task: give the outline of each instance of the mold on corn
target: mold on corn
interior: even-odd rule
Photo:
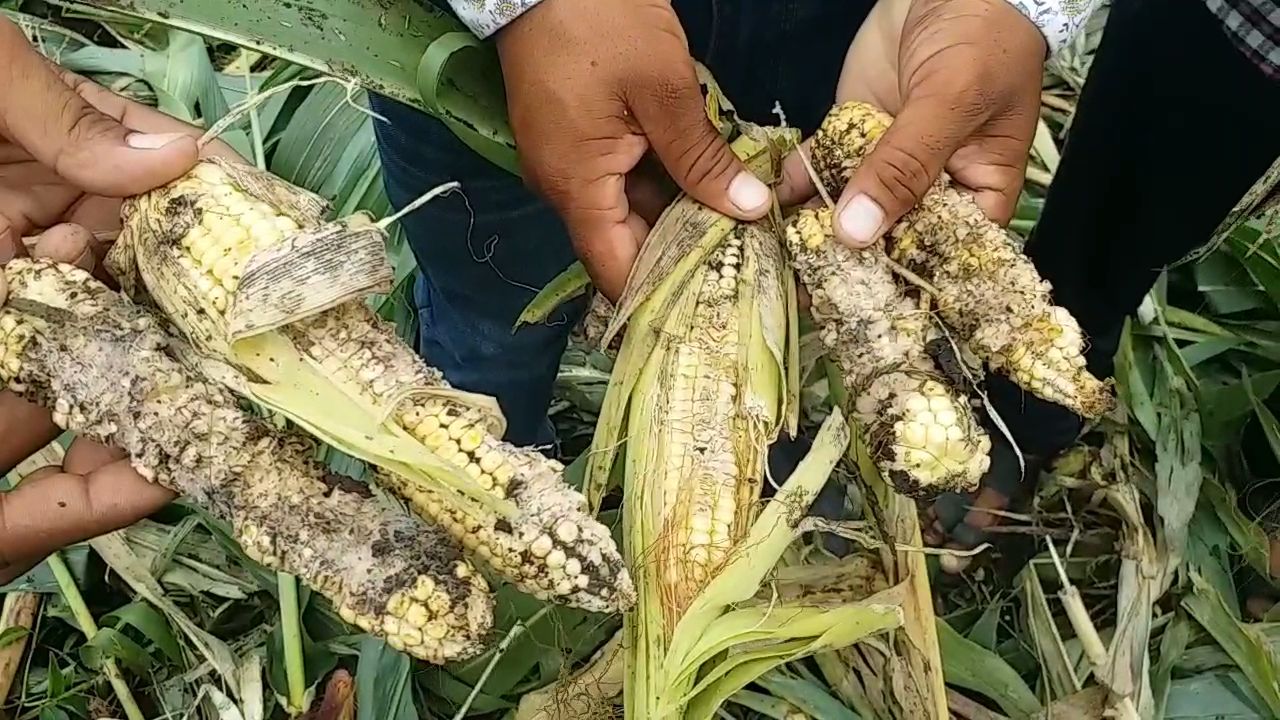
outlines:
[[[785,240],[795,268],[812,299],[811,311],[820,328],[820,338],[835,362],[853,402],[853,416],[864,426],[867,442],[880,468],[902,493],[915,496],[973,489],[989,466],[990,439],[975,418],[963,392],[946,384],[925,347],[931,320],[901,289],[879,245],[865,250],[852,250],[834,240],[831,209],[824,208],[799,210],[785,228]]]
[[[745,506],[754,501],[761,484],[740,466],[735,434],[743,427],[738,417],[738,370],[739,352],[738,289],[743,260],[743,243],[739,234],[730,234],[705,263],[691,325],[696,331],[674,344],[674,361],[665,397],[666,423],[658,423],[654,431],[660,433],[666,467],[662,475],[662,504],[668,514],[660,541],[661,578],[670,600],[663,605],[672,626],[726,556],[745,528]]]
[[[635,598],[631,581],[608,530],[585,511],[585,500],[563,481],[563,467],[539,454],[500,441],[506,425],[495,400],[451,388],[439,371],[426,365],[365,303],[371,281],[387,264],[381,228],[359,217],[324,223],[325,206],[318,198],[271,175],[221,161],[207,161],[172,185],[127,201],[123,213],[126,229],[107,260],[126,291],[139,300],[149,295],[194,346],[233,365],[241,360],[236,343],[254,334],[276,333],[298,352],[287,361],[312,363],[334,387],[376,414],[375,422],[405,432],[440,460],[474,481],[478,492],[512,502],[520,514],[515,518],[486,514],[476,502],[467,506],[418,478],[390,483],[422,516],[439,521],[460,542],[519,588],[544,599],[602,612],[625,610]],[[563,526],[577,528],[575,539],[556,541],[559,552],[533,553],[529,545]],[[323,429],[327,421],[305,409],[306,420]]]
[[[140,302],[145,293],[200,350],[223,355],[234,342],[310,316],[351,299],[389,290],[393,275],[385,251],[385,232],[362,213],[326,222],[329,205],[318,196],[250,166],[212,158],[199,161],[186,175],[160,188],[126,199],[121,207],[122,233],[105,260],[106,267],[131,297]]]
[[[775,237],[760,225],[743,223],[701,241],[708,244],[699,260],[668,276],[633,317],[614,372],[636,376],[621,437],[626,437],[624,522],[631,544],[627,550],[642,584],[641,614],[658,618],[668,633],[673,632],[688,608],[736,551],[750,526],[763,483],[767,449],[783,425],[785,380],[775,351],[787,342],[783,286],[786,274],[782,252]]]
[[[167,334],[150,313],[114,294],[81,269],[41,260],[15,259],[3,268],[9,295],[0,309],[0,376],[11,390],[52,410],[57,425],[100,443],[122,448],[139,474],[187,496],[229,526],[246,553],[261,564],[293,574],[332,602],[344,619],[421,659],[439,664],[477,655],[492,626],[492,602],[487,585],[444,529],[381,505],[363,486],[331,476],[313,457],[313,446],[303,435],[276,430],[241,410],[233,394],[174,359],[169,353],[181,341]]]
[[[202,164],[172,186],[171,192],[178,197],[190,198],[200,220],[182,235],[173,250],[178,261],[195,279],[199,291],[208,296],[212,305],[220,312],[225,312],[229,296],[237,290],[245,268],[254,253],[277,246],[301,227],[294,219],[239,189],[220,165]]]
[[[445,495],[388,472],[376,472],[375,479],[409,500],[416,512],[439,523],[471,552],[520,590],[533,596],[594,612],[615,612],[628,609],[635,600],[632,582],[609,530],[587,512],[586,499],[563,480],[564,466],[532,449],[520,448],[499,439],[501,415],[478,406],[464,394],[451,389],[438,370],[429,367],[395,335],[393,327],[375,316],[363,303],[348,303],[285,327],[281,330],[340,387],[390,411],[388,419],[440,458],[458,468],[494,497],[512,500],[518,516],[507,520],[450,501]]]
[[[1012,237],[983,214],[972,197],[956,189],[944,173],[915,208],[908,212],[891,230],[888,251],[892,258],[922,276],[938,292],[934,300],[943,319],[981,359],[1039,397],[1062,405],[1087,418],[1097,418],[1115,406],[1110,384],[1095,377],[1085,368],[1083,332],[1067,310],[1052,302],[1050,284],[1041,277]],[[831,188],[841,188],[892,122],[891,116],[868,104],[848,101],[832,110],[812,139],[812,163],[822,182]]]

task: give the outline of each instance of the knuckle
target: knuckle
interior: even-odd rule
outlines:
[[[884,146],[882,150],[882,154],[876,174],[877,178],[892,196],[905,200],[915,200],[924,195],[933,180],[932,174],[927,164],[913,152],[894,146]]]

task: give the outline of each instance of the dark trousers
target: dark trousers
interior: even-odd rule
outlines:
[[[1209,241],[1219,223],[1280,154],[1280,84],[1270,80],[1236,48],[1214,16],[1197,0],[1116,0],[1112,9],[1064,146],[1062,160],[1026,249],[1044,277],[1053,283],[1055,300],[1073,313],[1090,339],[1089,366],[1097,375],[1110,376],[1123,322],[1134,312],[1163,269]],[[1070,412],[1020,392],[1006,381],[992,378],[991,399],[1025,452],[1052,453],[1072,441],[1080,423]]]

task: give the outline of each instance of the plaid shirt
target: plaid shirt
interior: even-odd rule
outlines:
[[[1276,0],[1205,0],[1206,6],[1220,21],[1226,31],[1239,49],[1271,79],[1280,81],[1280,2]]]

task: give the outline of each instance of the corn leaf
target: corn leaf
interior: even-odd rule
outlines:
[[[1015,719],[1031,717],[1042,709],[1039,700],[1018,674],[996,654],[965,638],[953,629],[943,619],[937,619],[937,626],[945,679],[949,684],[977,692],[995,701],[1006,714]]]
[[[268,54],[335,77],[345,79],[425,111],[444,121],[464,142],[499,166],[517,173],[514,144],[506,119],[504,90],[492,46],[480,43],[456,20],[429,3],[385,3],[374,0],[303,0],[287,3],[252,3],[228,4],[219,0],[132,0],[126,4],[110,0],[77,0],[68,6],[95,8],[218,39]]]
[[[513,327],[513,331],[524,325],[542,322],[560,305],[584,293],[590,285],[590,279],[580,261],[576,261],[540,289],[521,314]]]
[[[760,610],[762,621],[765,613],[781,612],[785,617],[800,622],[811,619],[821,621],[826,631],[809,639],[790,641],[769,640],[758,649],[730,653],[727,659],[716,664],[694,690],[695,694],[688,702],[685,720],[711,720],[720,706],[733,694],[769,670],[819,652],[850,645],[870,635],[901,626],[904,618],[899,604],[873,602],[874,597],[865,601],[837,608],[799,608],[796,615],[786,609]],[[779,636],[793,635],[791,627],[779,627]]]
[[[1226,609],[1224,599],[1196,573],[1192,573],[1193,591],[1183,598],[1181,604],[1229,655],[1274,716],[1280,716],[1280,657],[1257,629],[1232,617]]]

